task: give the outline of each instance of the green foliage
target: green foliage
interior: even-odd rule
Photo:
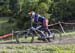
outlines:
[[[16,25],[16,27],[20,29],[24,29],[28,27],[30,23],[31,22],[27,22],[29,21],[28,13],[30,10],[34,10],[37,6],[38,4],[38,0],[20,0],[19,3],[21,1],[22,4],[20,4],[20,10],[16,13],[15,14],[13,17],[13,18],[10,19],[13,20]]]
[[[0,35],[7,34],[7,33],[11,33],[12,29],[14,29],[14,27],[15,29],[14,24],[12,24],[8,23],[9,18],[7,17],[1,17],[0,20]]]
[[[0,16],[9,16],[10,14],[9,3],[8,1],[10,0],[6,0],[2,1],[2,0],[0,2],[4,4],[0,5]]]
[[[53,21],[54,22],[63,21],[74,20],[75,18],[74,19],[75,15],[74,16],[75,12],[75,1],[73,0],[3,0],[5,1],[0,1],[0,16],[12,16],[12,18],[8,19],[11,21],[9,22],[14,22],[17,28],[22,28],[23,29],[28,27],[30,22],[27,21],[29,21],[28,12],[32,10],[33,10],[42,15],[46,17],[47,18],[49,18],[49,21],[52,22]]]
[[[48,10],[47,4],[43,2],[41,3],[40,3],[37,9],[40,14],[46,13]]]
[[[70,20],[75,19],[74,17],[75,17],[74,15],[75,11],[74,5],[75,7],[75,1],[73,0],[61,0],[57,2],[55,2],[52,4],[52,8],[48,10],[51,11],[52,16],[51,15],[52,20],[53,18],[57,21],[60,21],[58,20],[62,21],[66,21]],[[51,10],[51,9],[52,9],[53,10]]]
[[[8,23],[3,23],[1,24],[0,25],[0,35],[7,34],[7,33],[11,33],[12,29],[12,26],[14,26]]]

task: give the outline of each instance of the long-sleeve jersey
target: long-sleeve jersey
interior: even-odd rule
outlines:
[[[37,23],[38,22],[44,23],[43,22],[45,19],[45,17],[38,14],[33,11],[32,14],[31,18],[35,20],[33,21]]]

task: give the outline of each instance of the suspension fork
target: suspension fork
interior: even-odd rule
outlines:
[[[31,30],[32,29],[28,29],[27,34],[26,32],[25,38],[27,38],[29,33],[32,33],[30,32]]]

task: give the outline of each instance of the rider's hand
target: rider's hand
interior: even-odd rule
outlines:
[[[39,26],[35,29],[37,30],[41,28],[41,26]]]
[[[35,30],[37,28],[31,27],[31,29]]]

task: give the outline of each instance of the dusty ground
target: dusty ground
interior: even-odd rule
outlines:
[[[61,37],[63,38],[61,40],[57,39],[52,41],[48,43],[49,42],[45,42],[37,41],[39,42],[36,41],[32,43],[26,42],[18,43],[20,44],[52,44],[57,45],[61,44],[59,45],[70,44],[75,44],[75,36],[74,35],[70,36],[72,35],[68,36]],[[18,44],[15,42],[3,42],[5,43],[0,43],[0,45],[13,45],[16,44],[14,45]]]
[[[4,52],[5,49],[7,51],[8,49],[9,53],[15,53],[12,51],[16,51],[18,49],[11,49],[15,47],[15,48],[19,47],[17,48],[22,48],[19,46],[24,46],[25,44],[25,46],[29,45],[34,46],[43,45],[44,46],[49,45],[47,46],[53,45],[57,45],[55,46],[60,45],[65,45],[70,44],[68,45],[75,44],[75,36],[65,36],[61,38],[63,39],[59,41],[59,39],[53,41],[48,43],[47,42],[43,42],[39,41],[39,42],[30,43],[26,42],[17,44],[16,42],[10,42],[0,43],[0,51],[2,51]],[[2,53],[3,52],[1,52],[1,53]]]

